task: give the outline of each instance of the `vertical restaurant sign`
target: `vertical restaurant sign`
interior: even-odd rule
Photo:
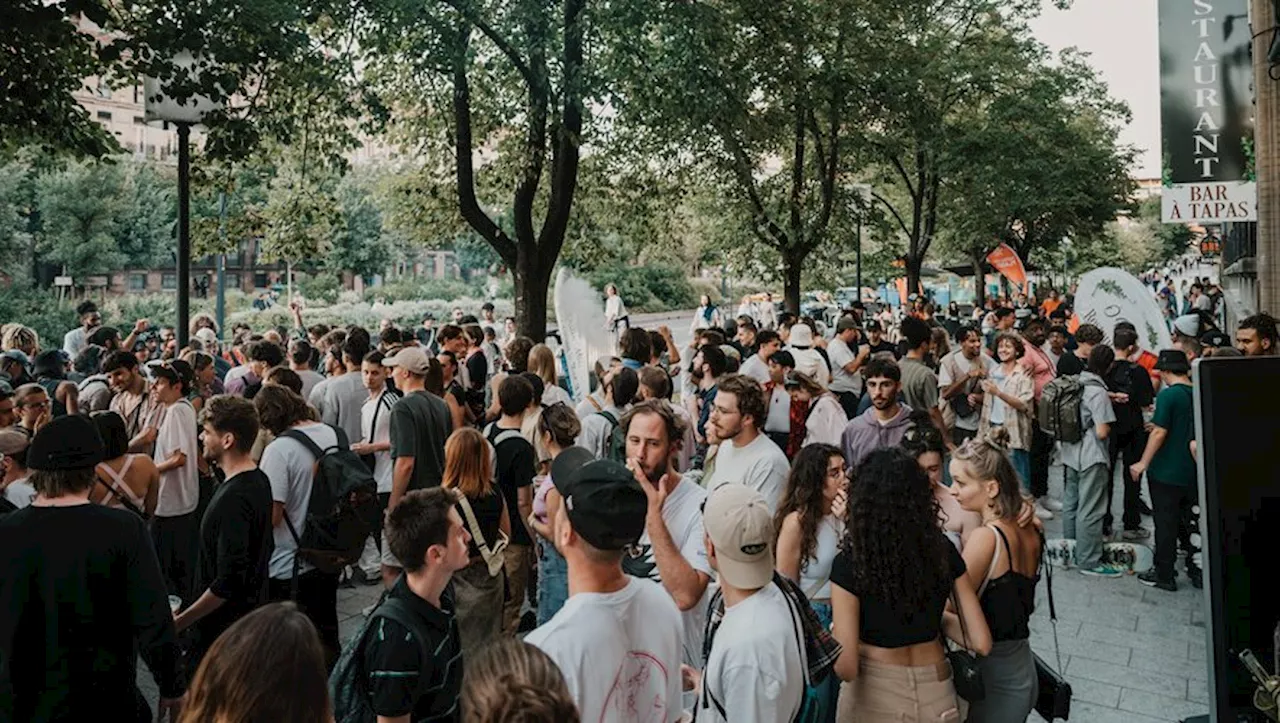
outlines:
[[[1024,265],[1017,252],[1006,243],[1002,243],[986,257],[987,262],[995,269],[1023,290],[1026,291],[1027,276]]]
[[[1253,136],[1254,120],[1251,55],[1251,32],[1248,17],[1248,0],[1159,0],[1159,27],[1162,146],[1162,215],[1165,223],[1215,223],[1256,220],[1256,188],[1253,159]]]

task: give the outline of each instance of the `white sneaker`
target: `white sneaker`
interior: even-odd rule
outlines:
[[[1038,499],[1039,505],[1048,510],[1055,512],[1060,512],[1063,508],[1063,503],[1059,500],[1050,496],[1046,495]]]
[[[1035,513],[1038,518],[1043,521],[1053,520],[1055,517],[1054,513],[1037,503],[1035,510]]]

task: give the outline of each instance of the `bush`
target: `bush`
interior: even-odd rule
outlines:
[[[378,305],[361,302],[340,302],[334,305],[303,309],[304,325],[325,324],[332,327],[355,324],[370,330],[376,330],[383,318],[392,320],[400,328],[415,328],[419,326],[425,313],[432,312],[440,325],[449,319],[453,308],[458,305],[467,312],[478,316],[483,301],[473,298],[402,301]],[[265,311],[247,310],[228,316],[228,325],[243,322],[256,329],[280,326],[292,329],[293,319],[286,305],[281,304]],[[500,300],[495,302],[495,315],[499,318],[514,314],[511,301]]]
[[[485,295],[483,287],[479,284],[472,284],[456,279],[405,279],[367,288],[364,292],[364,301],[372,303],[380,299],[389,304],[401,301],[447,300],[470,298],[481,298]]]
[[[321,301],[325,304],[332,304],[336,303],[343,288],[340,280],[336,274],[317,273],[308,275],[296,282],[296,289],[304,298],[310,301]]]
[[[0,323],[19,323],[33,328],[38,334],[42,348],[61,348],[64,335],[80,323],[75,313],[76,300],[59,303],[55,292],[31,287],[15,286],[0,290]]]
[[[664,265],[601,267],[591,272],[586,278],[601,291],[609,283],[616,285],[629,311],[636,312],[659,312],[686,309],[696,306],[697,294],[682,270]]]

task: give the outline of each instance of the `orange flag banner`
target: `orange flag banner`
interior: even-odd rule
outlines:
[[[1021,288],[1025,289],[1027,281],[1027,276],[1025,268],[1017,253],[1008,244],[1002,243],[985,258],[995,269]]]

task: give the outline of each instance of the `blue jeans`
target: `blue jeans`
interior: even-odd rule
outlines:
[[[1014,449],[1010,449],[1010,455],[1011,463],[1018,475],[1021,485],[1022,490],[1029,494],[1030,492],[1030,474],[1031,470],[1030,459],[1030,454],[1028,450]]]
[[[550,541],[539,538],[538,543],[541,553],[538,564],[538,593],[537,622],[539,626],[551,619],[564,605],[568,597],[567,582],[567,564],[565,558],[558,552]]]
[[[1082,470],[1065,467],[1065,477],[1063,507],[1063,538],[1076,539],[1075,558],[1077,566],[1083,569],[1090,569],[1100,565],[1103,551],[1103,518],[1106,512],[1106,501],[1107,480],[1110,471],[1107,463],[1099,463]]]

